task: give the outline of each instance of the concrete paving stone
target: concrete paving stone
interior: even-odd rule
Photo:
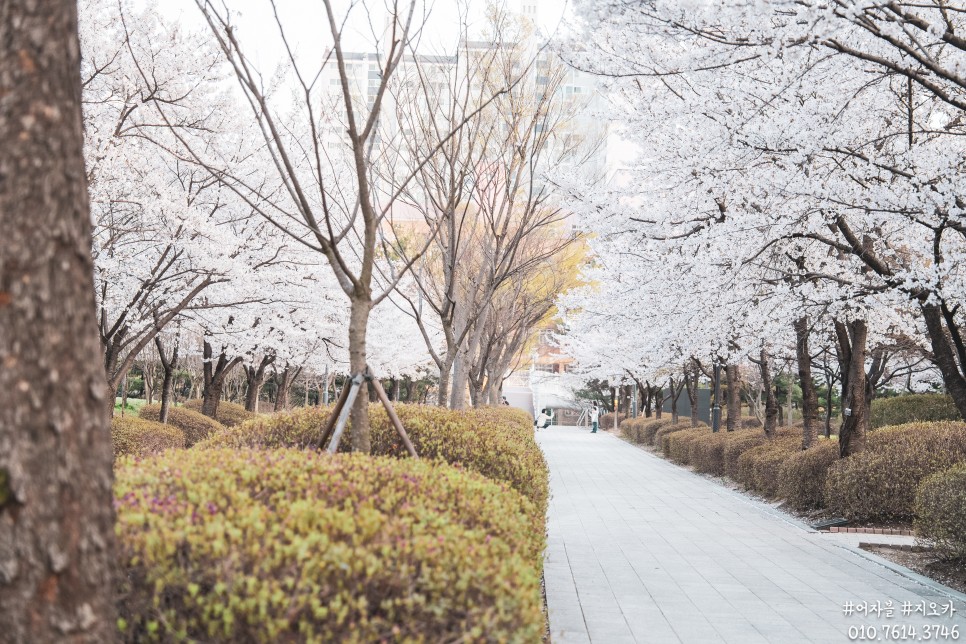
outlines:
[[[854,535],[823,535],[761,503],[609,435],[593,436],[571,428],[557,427],[537,435],[551,469],[552,498],[548,515],[548,545],[544,566],[553,643],[692,642],[846,642],[849,620],[841,612],[845,601],[934,601],[954,596],[959,613],[947,623],[966,628],[966,606],[960,597],[937,585],[923,585],[913,576],[889,568],[857,551]]]

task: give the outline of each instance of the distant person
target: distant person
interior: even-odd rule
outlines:
[[[509,406],[510,404],[507,399],[506,396],[502,396],[502,405]]]
[[[594,401],[590,410],[590,417],[592,428],[592,433],[597,433],[599,425],[600,409],[598,405],[597,401]]]
[[[545,428],[549,427],[552,421],[552,414],[548,408],[544,408],[536,418],[534,424],[538,429]]]

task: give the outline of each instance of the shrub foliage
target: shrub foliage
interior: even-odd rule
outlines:
[[[354,455],[333,456],[297,450],[209,450],[172,451],[140,463],[127,459],[119,463],[116,480],[119,548],[126,575],[119,606],[126,641],[304,641],[308,642],[441,641],[539,641],[545,626],[541,609],[540,556],[545,538],[530,519],[537,510],[527,499],[506,486],[444,464]]]
[[[894,397],[873,399],[871,408],[871,427],[876,428],[914,422],[953,421],[961,420],[960,416],[950,397],[944,394],[909,394]]]
[[[114,456],[131,455],[139,457],[145,457],[165,450],[174,448],[183,449],[185,445],[185,436],[182,430],[171,425],[166,425],[134,416],[118,416],[111,419],[111,432]]]
[[[207,438],[211,434],[224,428],[222,424],[198,412],[181,407],[169,407],[167,423],[181,429],[185,436],[185,446],[189,447]],[[160,421],[161,405],[144,405],[139,412],[139,417],[153,421]]]
[[[881,429],[869,434],[866,450],[835,463],[829,468],[825,491],[827,505],[833,511],[849,519],[894,519],[907,520],[912,518],[917,487],[924,478],[966,460],[966,424],[957,422],[937,422],[933,423],[914,423]]]
[[[242,405],[225,401],[220,401],[216,415],[216,420],[221,424],[227,427],[233,427],[256,417],[258,415],[249,411]],[[202,408],[203,401],[199,399],[189,400],[184,403],[184,408],[200,413]]]
[[[794,453],[785,460],[778,472],[778,495],[787,501],[791,507],[803,511],[825,507],[824,486],[829,467],[839,460],[839,447],[837,441],[829,440],[820,440],[818,444],[807,450]]]
[[[951,468],[935,473],[924,479],[917,491],[915,503],[915,527],[919,536],[933,543],[938,553],[945,558],[956,559],[966,559],[966,461]]]
[[[458,465],[498,481],[505,481],[536,504],[542,513],[546,508],[549,494],[547,467],[541,451],[535,440],[532,421],[527,414],[514,409],[494,407],[459,411],[433,406],[399,404],[396,410],[420,458],[440,460]],[[308,407],[267,416],[261,416],[241,425],[224,429],[200,446],[213,447],[257,447],[272,448],[285,447],[306,448],[318,439],[329,417],[330,408]],[[372,454],[403,457],[408,458],[408,453],[381,405],[371,405],[370,412]],[[340,445],[340,451],[349,451],[349,441],[344,439]]]

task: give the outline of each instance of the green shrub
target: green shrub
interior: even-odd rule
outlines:
[[[216,420],[221,424],[227,427],[233,427],[252,419],[258,416],[258,415],[245,409],[245,406],[225,401],[220,401],[216,415]],[[196,412],[201,413],[203,401],[199,399],[185,401],[183,407]]]
[[[953,467],[933,474],[923,480],[917,491],[914,509],[915,515],[915,526],[918,536],[933,543],[938,554],[944,558],[953,559],[966,559],[966,461]]]
[[[181,407],[171,407],[168,411],[167,423],[183,430],[185,437],[185,446],[190,447],[207,438],[211,434],[225,428],[220,423],[198,412]],[[161,405],[144,405],[139,412],[139,417],[153,421],[160,421]]]
[[[441,460],[453,464],[457,464],[495,480],[507,482],[542,509],[546,508],[549,493],[547,466],[535,438],[531,419],[517,410],[492,408],[457,411],[434,406],[399,404],[396,410],[420,458]],[[226,428],[198,447],[307,447],[320,436],[330,413],[330,408],[308,407],[257,418],[238,426]],[[408,457],[408,453],[381,405],[370,405],[371,454]],[[340,444],[340,451],[349,451],[349,442],[347,434]]]
[[[908,394],[889,398],[874,399],[871,406],[871,427],[876,428],[904,424],[913,422],[954,421],[962,420],[950,396],[943,394]]]
[[[530,520],[538,511],[526,498],[505,486],[444,464],[353,455],[332,456],[297,450],[272,451],[212,449],[170,452],[146,461],[121,460],[116,474],[117,532],[124,578],[119,607],[125,641],[206,641],[211,642],[540,641],[544,630],[540,581],[544,533]]]
[[[133,416],[111,418],[111,432],[114,456],[131,455],[139,457],[144,457],[172,448],[183,449],[185,445],[185,436],[182,430],[171,425],[166,425],[137,417]]]
[[[797,452],[784,461],[778,474],[778,496],[786,500],[791,507],[801,511],[825,507],[824,490],[828,469],[839,460],[839,446],[837,441],[820,439],[818,443],[808,450]]]
[[[914,423],[877,430],[868,436],[866,450],[835,463],[829,469],[825,489],[827,508],[848,519],[912,519],[916,491],[923,478],[966,460],[966,424],[959,422],[934,422],[930,423]]]

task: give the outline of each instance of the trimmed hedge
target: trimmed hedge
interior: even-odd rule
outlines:
[[[181,407],[169,407],[167,423],[183,430],[185,437],[185,446],[190,447],[214,433],[224,428],[222,424],[198,412]],[[139,412],[139,416],[147,420],[158,422],[160,418],[161,405],[144,405]]]
[[[622,435],[629,441],[639,444],[643,442],[641,432],[641,430],[645,424],[651,422],[653,418],[647,418],[641,417],[628,419],[620,424],[620,430]]]
[[[802,511],[825,507],[825,482],[829,468],[839,460],[839,446],[837,441],[820,439],[818,443],[809,449],[792,454],[782,465],[778,474],[778,495],[787,501],[792,508]]]
[[[933,474],[923,480],[917,491],[915,503],[915,527],[919,537],[932,542],[936,550],[942,557],[950,559],[966,558],[966,461],[946,470]]]
[[[664,456],[669,458],[670,454],[670,435],[679,432],[692,429],[690,419],[681,420],[679,416],[679,422],[676,424],[672,423],[663,425],[659,427],[654,435],[654,440],[653,444],[660,447]],[[700,423],[699,427],[703,426],[706,427],[705,423]]]
[[[829,469],[825,487],[825,496],[828,508],[847,519],[892,519],[907,520],[913,517],[916,491],[921,481],[930,475],[948,468],[966,459],[966,422],[935,422],[931,423],[914,423],[881,429],[869,434],[865,451],[833,464]]]
[[[542,512],[546,509],[549,495],[548,471],[542,452],[536,442],[532,422],[528,415],[512,409],[495,407],[460,411],[425,405],[399,404],[395,408],[420,458],[436,459],[461,466],[497,481],[505,481],[536,504]],[[330,408],[308,407],[257,418],[238,426],[226,428],[199,445],[199,447],[248,447],[271,448],[286,447],[305,448],[318,439],[329,416]],[[371,454],[408,458],[408,453],[392,426],[382,405],[370,405]],[[344,435],[339,451],[347,452],[350,448],[348,437]]]
[[[614,429],[614,412],[608,412],[600,415],[599,420],[599,428],[603,430],[610,430]],[[620,413],[618,420],[618,429],[628,418],[627,413]]]
[[[723,451],[730,438],[741,433],[743,431],[728,432],[723,430],[716,433],[707,432],[701,437],[690,442],[689,462],[694,469],[699,472],[720,476],[724,474]]]
[[[740,480],[738,460],[746,451],[766,443],[768,439],[760,429],[750,429],[733,431],[725,443],[722,453],[723,467],[723,474],[736,481]],[[775,439],[791,436],[796,436],[800,438],[800,434],[794,430],[779,427],[776,431]]]
[[[874,399],[871,406],[871,427],[876,428],[904,424],[914,422],[959,421],[961,418],[951,398],[944,394],[909,394],[888,398],[882,398]]]
[[[133,416],[118,416],[111,419],[111,433],[114,457],[129,455],[140,457],[145,457],[169,449],[183,449],[185,445],[185,436],[182,430],[176,427],[159,423]]]
[[[773,497],[777,494],[779,482],[779,471],[785,460],[800,451],[801,440],[798,436],[779,435],[772,439],[749,449],[740,455],[737,460],[737,475],[736,480],[755,492],[767,497]]]
[[[666,415],[659,419],[653,418],[648,422],[643,424],[640,431],[641,440],[642,444],[655,446],[657,432],[662,428],[670,426],[674,424],[671,415]]]
[[[712,434],[710,428],[702,422],[695,428],[691,428],[689,420],[679,424],[686,425],[685,429],[664,435],[662,449],[667,457],[681,465],[691,465],[691,449],[695,443],[704,439],[704,437]]]
[[[539,511],[524,497],[506,486],[444,464],[353,455],[331,455],[284,449],[275,451],[211,449],[169,452],[148,461],[121,460],[116,473],[117,534],[124,575],[119,604],[121,630],[125,641],[291,641],[310,642],[441,641],[540,641],[545,630],[541,591],[542,515],[537,530],[532,519]]]
[[[220,401],[216,416],[216,420],[223,425],[227,427],[233,427],[257,417],[258,415],[245,409],[243,405],[238,404],[225,401]],[[199,399],[185,401],[183,407],[196,412],[201,413],[203,401]]]

